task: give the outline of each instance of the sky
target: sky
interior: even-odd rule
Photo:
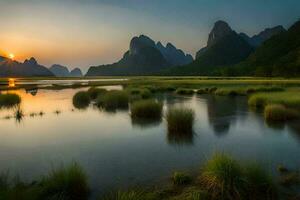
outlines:
[[[0,0],[0,55],[7,56],[14,53],[16,60],[22,61],[30,57],[35,57],[39,63],[49,67],[53,64],[61,64],[71,68],[79,67],[85,71],[92,65],[108,64],[118,61],[128,49],[131,38],[137,35],[144,34],[156,41],[160,41],[164,44],[170,42],[187,53],[194,55],[201,48],[206,45],[208,35],[216,20],[226,20],[236,32],[244,32],[251,36],[268,27],[282,25],[287,28],[300,18],[300,0],[294,0],[48,0]]]

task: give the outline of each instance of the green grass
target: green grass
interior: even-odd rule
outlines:
[[[195,114],[193,110],[188,108],[170,108],[167,112],[166,116],[168,131],[171,135],[172,133],[177,134],[190,134],[193,130],[193,126],[194,122]]]
[[[0,94],[0,109],[3,108],[10,108],[15,106],[21,103],[21,98],[20,96],[16,94],[12,94],[8,93],[9,94]]]
[[[109,91],[104,94],[100,96],[96,99],[96,103],[98,106],[103,108],[107,110],[124,109],[128,108],[129,97],[127,92],[125,91],[111,90],[113,91]]]
[[[79,91],[81,92],[77,92],[73,97],[73,104],[75,108],[79,109],[83,109],[88,107],[90,103],[90,98],[89,93],[84,91]]]
[[[80,166],[76,163],[72,163],[71,165],[65,167],[65,166],[53,170],[46,176],[45,176],[41,182],[42,192],[42,199],[52,199],[75,200],[87,200],[89,196],[90,190],[86,174]]]
[[[255,163],[254,164],[250,164],[245,167],[244,172],[245,170],[246,190],[246,195],[248,199],[277,199],[278,195],[278,190],[273,179],[271,175],[259,165]]]
[[[162,103],[156,101],[151,99],[147,100],[144,100],[133,102],[130,107],[131,112],[131,116],[134,118],[140,118],[153,119],[157,119],[161,118],[162,112],[162,107],[163,107]]]
[[[191,183],[192,179],[190,175],[186,173],[180,172],[174,172],[172,178],[173,184],[178,185],[187,185],[187,184]]]
[[[178,88],[175,92],[176,94],[183,95],[190,95],[194,94],[194,90],[192,89],[182,88]]]
[[[273,122],[272,121],[276,122],[277,121],[284,121],[296,119],[300,117],[300,113],[298,111],[291,109],[279,104],[271,104],[264,107],[264,116],[265,120],[269,121]]]
[[[199,180],[202,186],[210,195],[212,200],[226,199],[241,199],[243,191],[245,187],[245,181],[243,178],[243,169],[237,161],[230,157],[224,154],[215,154],[206,164],[202,170]]]
[[[87,92],[88,92],[90,99],[93,100],[97,99],[98,96],[103,94],[107,92],[107,90],[102,88],[92,87],[90,88],[89,88]]]
[[[288,91],[284,92],[264,93],[259,93],[251,95],[248,101],[249,106],[256,107],[264,108],[266,105],[271,104],[280,104],[288,108],[296,109],[300,109],[300,95],[299,91]]]

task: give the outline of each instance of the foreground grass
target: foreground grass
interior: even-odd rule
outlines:
[[[131,116],[134,118],[153,119],[157,119],[161,118],[162,112],[162,107],[163,107],[162,103],[158,102],[154,100],[150,99],[151,100],[144,100],[133,102],[130,107],[131,112]]]
[[[20,96],[16,94],[12,94],[8,93],[9,94],[0,94],[0,109],[3,108],[10,108],[15,106],[21,103],[21,98]]]
[[[0,175],[0,199],[7,200],[87,200],[89,196],[90,192],[89,185],[87,180],[87,176],[81,167],[75,163],[71,164],[71,165],[54,169],[47,175],[31,183],[26,183],[22,181],[17,177],[10,177],[8,173]]]

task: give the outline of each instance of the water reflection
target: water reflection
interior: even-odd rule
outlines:
[[[195,144],[193,143],[195,134],[192,132],[181,133],[171,132],[168,131],[167,134],[167,140],[170,145],[183,146],[187,146]]]
[[[28,93],[32,95],[32,96],[36,96],[37,92],[38,92],[38,88],[27,88],[29,89],[25,89],[26,93]]]
[[[163,119],[139,119],[132,117],[131,118],[131,123],[133,127],[144,128],[149,128],[153,127],[158,126],[161,124],[162,120]]]
[[[207,101],[207,108],[208,120],[214,132],[217,136],[222,136],[226,135],[229,131],[230,129],[231,123],[233,123],[235,119],[233,116],[235,116],[237,111],[238,106],[237,105],[237,98],[233,97],[229,97],[215,96],[209,95],[211,96],[204,96]]]

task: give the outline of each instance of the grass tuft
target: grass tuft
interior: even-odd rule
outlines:
[[[171,135],[172,133],[177,134],[190,134],[193,130],[193,126],[194,122],[195,114],[193,110],[188,108],[173,108],[169,109],[166,115],[167,124],[168,128],[168,131]]]
[[[90,87],[92,88],[89,88],[87,92],[88,92],[90,99],[93,100],[97,99],[98,96],[103,94],[107,92],[107,90],[102,88]]]
[[[207,163],[204,167],[200,176],[200,182],[203,188],[210,194],[211,198],[215,200],[220,199],[241,199],[242,194],[240,193],[243,191],[245,183],[242,177],[243,170],[237,161],[228,156],[224,154],[215,154]]]
[[[79,91],[81,92],[77,92],[73,97],[73,104],[75,108],[79,109],[83,109],[88,107],[90,103],[90,98],[89,93],[84,91]]]
[[[137,101],[131,104],[131,108],[130,106],[131,112],[131,116],[134,118],[141,118],[152,119],[156,119],[161,118],[162,112],[162,107],[163,107],[162,103],[158,102],[154,100],[140,100],[142,101]]]
[[[267,105],[264,110],[264,116],[265,120],[270,121],[285,121],[294,119],[299,118],[300,114],[295,110],[287,108],[285,106],[278,104],[270,104],[272,105]]]
[[[128,108],[129,97],[128,96],[127,92],[125,91],[111,90],[113,91],[109,91],[104,94],[100,96],[96,99],[96,103],[98,106],[103,108],[107,110],[123,109]]]
[[[74,163],[66,167],[62,167],[57,169],[52,170],[47,176],[45,176],[41,182],[42,188],[42,195],[43,199],[52,199],[75,200],[87,200],[89,196],[90,189],[87,181],[87,177],[82,168],[78,164]]]
[[[19,104],[20,104],[21,100],[21,97],[19,95],[15,94],[0,94],[0,108],[10,108],[15,106]]]

